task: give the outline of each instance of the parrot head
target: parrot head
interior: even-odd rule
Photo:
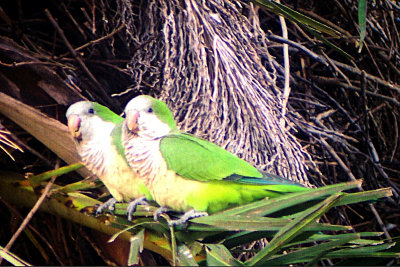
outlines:
[[[165,103],[149,96],[142,95],[134,98],[127,103],[125,110],[125,114],[126,116],[124,128],[131,134],[146,136],[150,138],[161,138],[177,128],[175,121],[171,112]]]
[[[89,140],[93,137],[96,131],[104,131],[106,128],[111,130],[115,125],[123,120],[123,118],[119,116],[106,107],[94,102],[86,101],[81,101],[76,103],[75,103],[68,108],[66,115],[68,122],[68,128],[75,140],[79,142]]]

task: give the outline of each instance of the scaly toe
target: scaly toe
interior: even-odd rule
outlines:
[[[132,219],[132,215],[136,210],[138,205],[149,205],[149,203],[147,202],[145,197],[141,197],[132,201],[128,204],[127,211],[127,216],[129,221],[133,220]]]
[[[111,198],[99,206],[96,210],[95,214],[97,215],[104,212],[107,209],[111,212],[115,210],[115,205],[117,202],[118,201],[114,198]]]

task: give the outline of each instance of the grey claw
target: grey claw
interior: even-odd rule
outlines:
[[[193,210],[189,210],[191,211],[187,211],[183,216],[176,220],[173,220],[169,222],[169,226],[173,227],[176,226],[182,226],[184,225],[191,219],[199,217],[208,216],[208,213],[206,212],[200,212]]]
[[[115,205],[117,202],[118,201],[114,198],[111,198],[99,206],[96,210],[95,214],[97,215],[103,212],[107,209],[112,212],[113,211],[115,210]]]
[[[159,208],[154,212],[153,217],[154,221],[158,221],[161,214],[165,213],[171,210],[165,207],[161,207]]]
[[[127,211],[127,216],[129,221],[133,220],[132,219],[132,215],[136,210],[138,205],[149,205],[145,197],[141,197],[132,201],[128,204]]]

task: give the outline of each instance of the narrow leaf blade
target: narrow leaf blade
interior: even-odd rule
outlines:
[[[340,193],[336,193],[320,203],[317,204],[301,213],[300,215],[287,225],[281,229],[266,247],[258,253],[251,259],[246,263],[249,265],[258,265],[262,264],[276,252],[281,249],[283,245],[292,239],[301,232],[302,228],[303,228],[313,222],[328,210],[341,198]]]
[[[144,229],[143,229],[137,233],[135,236],[131,238],[130,243],[130,250],[128,260],[128,264],[129,266],[136,265],[139,263],[139,252],[140,254],[143,250],[144,236]]]

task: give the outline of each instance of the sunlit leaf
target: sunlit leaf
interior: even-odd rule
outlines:
[[[358,21],[360,29],[360,41],[358,53],[360,53],[362,49],[364,41],[366,34],[366,25],[367,7],[367,0],[359,0],[358,3]]]
[[[1,257],[7,261],[11,264],[15,266],[32,266],[32,265],[23,260],[14,254],[8,251],[4,251],[6,250],[1,246],[0,247],[0,257]]]
[[[129,266],[138,264],[139,262],[139,252],[140,254],[143,250],[144,234],[144,229],[140,230],[135,236],[131,238],[130,243],[130,249],[129,253],[128,264]]]
[[[258,217],[244,216],[236,215],[222,218],[218,216],[202,217],[197,218],[190,220],[197,223],[212,225],[220,228],[233,231],[261,231],[265,230],[272,231],[277,231],[292,221],[291,219],[274,218],[264,217]],[[351,230],[353,227],[338,225],[333,225],[314,222],[303,228],[304,231],[320,231],[327,230],[325,231]]]
[[[324,24],[317,21],[298,12],[290,8],[275,1],[265,0],[250,0],[260,6],[276,14],[283,16],[288,19],[297,23],[307,25],[307,26],[319,31],[319,32],[323,32],[332,36],[337,37],[340,35],[340,32]]]
[[[242,266],[243,264],[234,258],[227,248],[225,246],[218,244],[207,244],[206,246],[207,258],[207,265],[210,266]]]
[[[263,263],[266,265],[279,265],[295,263],[307,262],[311,262],[315,264],[322,257],[332,249],[351,241],[360,238],[359,234],[352,233],[338,238],[335,240],[305,248],[300,249],[294,252],[292,252],[275,256],[268,260]]]
[[[280,250],[284,244],[292,239],[301,232],[302,228],[312,223],[324,213],[328,210],[342,197],[340,193],[336,193],[320,203],[306,210],[299,216],[280,230],[266,247],[259,252],[251,259],[246,263],[249,265],[259,265],[264,263],[268,259],[276,252]]]
[[[318,188],[308,192],[301,192],[288,194],[277,198],[264,200],[252,203],[238,207],[227,210],[219,213],[216,216],[224,217],[232,215],[239,215],[264,216],[287,208],[293,206],[300,204],[323,197],[328,196],[334,193],[346,190],[357,188],[361,186],[362,180],[358,181],[355,181],[326,186],[324,187]]]
[[[80,163],[76,163],[67,166],[61,167],[57,169],[48,171],[41,174],[30,177],[29,180],[31,181],[32,185],[36,185],[40,183],[42,181],[49,179],[54,176],[58,176],[77,170],[83,167],[84,166]]]
[[[63,186],[52,190],[53,193],[59,193],[57,192],[67,193],[77,191],[81,191],[83,190],[96,188],[104,185],[99,181],[101,180],[92,181],[86,180],[82,180],[84,181],[80,181]]]
[[[182,244],[183,245],[178,246],[177,252],[177,256],[178,264],[181,266],[198,266],[198,264],[195,259],[191,251],[186,245]]]

